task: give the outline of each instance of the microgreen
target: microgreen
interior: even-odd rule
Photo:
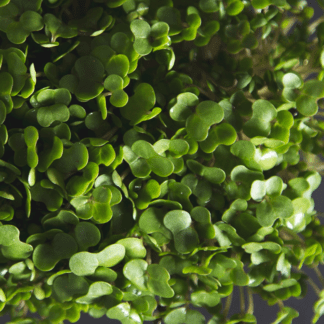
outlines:
[[[258,294],[271,306],[278,303],[279,309],[274,324],[293,324],[300,313],[285,304],[288,298],[305,298],[307,276],[303,268],[313,268],[323,284],[323,279],[317,267],[323,263],[323,231],[312,195],[321,183],[323,146],[324,122],[317,117],[322,115],[324,91],[324,26],[322,19],[310,24],[314,12],[304,1],[228,0],[171,1],[121,0],[68,1],[64,0],[0,0],[0,316],[10,314],[10,324],[78,322],[83,311],[93,318],[107,317],[123,324],[140,324],[146,322],[173,324],[207,324],[205,315],[190,306],[205,308],[211,315],[208,324],[256,323],[257,319],[253,314],[253,294]],[[318,323],[323,315],[324,289],[310,282],[319,298],[314,305],[313,324]],[[236,287],[240,289],[241,312],[233,315],[229,308]],[[312,72],[319,73],[314,79],[306,80]],[[29,316],[28,311],[39,314],[39,319]],[[245,289],[249,297],[245,310]],[[295,20],[302,20],[303,24],[293,25]]]

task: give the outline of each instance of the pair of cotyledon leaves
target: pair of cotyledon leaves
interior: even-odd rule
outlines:
[[[110,15],[100,6],[95,6],[97,7],[90,8],[86,13],[84,17],[77,19],[70,20],[68,24],[69,27],[76,28],[82,32],[88,32],[92,37],[97,36],[101,34],[114,23],[114,18]]]
[[[312,204],[309,199],[309,194],[305,194],[305,192],[309,192],[315,188],[316,188],[316,184],[311,188],[308,181],[303,178],[296,178],[289,181],[289,187],[286,191],[287,186],[280,177],[274,176],[265,181],[261,180],[256,180],[252,183],[251,190],[251,197],[257,201],[261,201],[256,210],[256,215],[259,222],[263,227],[271,226],[278,217],[283,219],[286,226],[296,231],[300,231],[304,229],[306,225],[304,217],[304,214],[312,211]],[[287,196],[280,195],[284,189]],[[266,194],[269,199],[263,199]],[[314,176],[314,174],[309,174],[309,176]]]
[[[250,22],[249,20],[242,20],[235,24],[228,24],[225,28],[225,36],[227,39],[227,49],[230,53],[235,54],[239,53],[242,49],[246,48],[251,49],[255,49],[258,45],[258,40],[254,33],[251,29]],[[249,76],[247,80],[241,80],[238,84],[239,88],[243,88],[248,85],[252,78]],[[246,85],[243,84],[246,82]]]
[[[149,114],[149,110],[152,109],[155,103],[155,94],[151,85],[143,83],[136,87],[134,95],[129,99],[127,94],[122,90],[125,86],[125,78],[129,70],[129,62],[127,56],[123,54],[119,54],[112,57],[107,64],[105,69],[100,60],[90,56],[84,56],[77,60],[75,64],[75,69],[77,76],[70,74],[63,77],[60,81],[60,85],[68,89],[77,96],[79,100],[86,101],[98,97],[104,88],[111,91],[110,103],[117,107],[121,107],[120,111],[123,117],[129,120],[134,125],[154,117],[161,112],[161,108],[154,108]],[[104,97],[99,97],[98,102],[104,118],[107,116],[107,111]],[[102,86],[102,81],[106,70],[109,74]]]
[[[155,207],[151,207],[145,210],[141,216],[139,222],[140,229],[154,238],[158,243],[165,244],[169,242],[173,237],[175,249],[180,253],[188,253],[194,251],[199,241],[198,237],[212,239],[216,237],[220,242],[224,236],[231,238],[225,240],[223,245],[234,243],[236,245],[240,242],[245,242],[236,233],[235,229],[231,225],[219,224],[213,225],[211,221],[211,215],[207,208],[197,206],[191,210],[190,214],[185,211],[176,209],[165,213]],[[195,222],[195,228],[191,227],[193,219]],[[191,270],[195,272],[200,270]]]
[[[156,50],[165,45],[168,46],[170,43],[170,38],[168,37],[169,27],[168,23],[162,22],[158,22],[152,25],[152,27],[145,21],[136,19],[131,22],[130,28],[133,33],[135,37],[134,48],[137,53],[141,55],[147,55],[151,52],[154,47]]]
[[[15,152],[14,161],[17,166],[23,166],[27,164],[30,168],[35,168],[38,163],[38,157],[36,148],[37,142],[39,137],[37,129],[33,126],[29,126],[25,128],[23,133],[17,133],[13,135],[9,138],[8,144]]]
[[[98,162],[102,162],[103,155],[99,153],[100,161],[92,162],[87,159],[82,167],[83,176],[73,176],[68,182],[66,186],[64,185],[63,172],[58,170],[57,167],[48,169],[47,173],[49,180],[44,179],[33,185],[30,189],[31,196],[33,200],[45,203],[48,210],[55,211],[60,207],[63,201],[63,197],[72,196],[71,203],[76,209],[78,217],[82,219],[88,219],[92,218],[97,222],[104,223],[110,220],[112,216],[112,207],[120,202],[122,198],[120,191],[113,186],[100,186],[93,189],[92,187],[99,172]],[[68,164],[78,158],[78,152],[70,152],[71,156],[65,155]],[[82,146],[87,151],[86,147]]]
[[[260,225],[264,227],[271,226],[277,218],[288,219],[294,215],[300,215],[301,210],[304,214],[309,209],[310,205],[306,198],[301,201],[296,199],[296,201],[291,201],[291,197],[282,195],[281,192],[285,189],[287,185],[283,183],[281,179],[276,176],[272,177],[265,182],[261,173],[252,171],[241,165],[233,168],[231,175],[231,179],[236,182],[240,180],[246,193],[240,198],[247,199],[253,198],[258,201],[262,200],[257,206],[256,215]],[[268,198],[264,199],[262,198],[267,194]],[[292,223],[296,221],[291,218]],[[232,218],[229,214],[227,217]],[[301,207],[302,204],[305,207]]]
[[[268,170],[272,169],[277,163],[278,159],[278,155],[276,151],[272,149],[268,148],[256,148],[252,142],[246,140],[242,140],[234,143],[231,147],[231,153],[241,159],[242,162],[249,168],[254,169],[259,171]]]
[[[160,265],[156,264],[150,264],[148,265],[146,261],[139,259],[135,259],[126,263],[123,269],[123,273],[126,278],[136,287],[142,291],[149,291],[155,294],[155,295],[167,298],[170,298],[174,296],[174,292],[168,283],[170,276],[166,269]]]
[[[8,64],[8,72],[0,72],[0,83],[1,87],[0,96],[0,123],[3,124],[6,118],[6,115],[10,113],[14,106],[18,105],[23,104],[25,98],[27,98],[33,93],[35,88],[36,80],[33,74],[35,72],[34,65],[31,65],[30,70],[32,76],[28,78],[27,69],[18,56],[16,52],[11,52],[7,57],[6,63]],[[20,91],[17,101],[14,102],[12,96],[18,93]],[[17,66],[13,65],[17,64]]]
[[[30,244],[24,243],[20,241],[19,236],[20,232],[19,232],[18,228],[12,225],[0,225],[0,247],[2,255],[7,258],[11,260],[16,260],[23,259],[27,259],[32,252],[33,248]]]
[[[191,202],[190,201],[189,197],[192,193],[191,189],[187,186],[181,183],[177,182],[173,179],[169,179],[171,180],[166,180],[161,184],[158,198],[161,200],[163,197],[166,201],[166,203],[171,201],[176,202],[180,205],[182,209],[190,213],[193,207]]]
[[[67,25],[50,13],[44,14],[45,33],[32,33],[32,37],[34,41],[44,47],[49,48],[58,46],[58,50],[54,57],[54,62],[60,59],[79,45],[79,41],[74,42],[73,44],[65,43],[60,46],[60,43],[56,39],[60,37],[65,38],[72,38],[78,36],[79,32],[89,32],[91,36],[98,36],[111,26],[114,20],[112,16],[107,14],[102,7],[95,7],[87,11],[85,18],[70,20]]]
[[[190,173],[184,176],[180,183],[186,185],[197,198],[197,202],[200,206],[204,206],[208,205],[217,210],[221,210],[224,206],[225,201],[223,196],[218,194],[217,192],[213,190],[213,183],[209,181],[206,177],[206,175],[213,173],[212,170],[216,170],[220,180],[222,179],[222,172],[218,172],[217,168],[205,167],[200,165],[197,171],[199,170],[203,171],[204,177],[199,179],[194,173]],[[216,179],[212,175],[211,180]]]
[[[161,192],[161,189],[159,184],[156,180],[152,179],[150,179],[142,188],[138,193],[132,192],[135,204],[138,209],[146,209],[149,205],[151,203],[152,199],[158,198]],[[135,181],[137,180],[136,178]]]
[[[236,141],[236,131],[229,123],[223,123],[210,129],[212,125],[220,123],[224,117],[224,111],[222,107],[213,101],[206,101],[199,103],[199,99],[195,94],[186,92],[178,95],[176,99],[171,100],[169,104],[170,112],[170,117],[177,122],[184,123],[188,136],[199,143],[199,145],[204,152],[209,153],[213,152],[219,144],[230,145]]]
[[[30,75],[27,74],[27,67],[25,66],[26,56],[21,50],[14,48],[10,48],[8,49],[0,50],[0,66],[4,65],[6,71],[2,72],[0,80],[1,84],[0,101],[1,110],[0,114],[2,123],[5,119],[7,114],[11,112],[14,106],[20,107],[23,103],[25,98],[28,98],[34,91],[36,80],[36,73],[33,63],[30,67]],[[13,99],[18,93],[21,98],[19,99]]]
[[[91,304],[95,302],[97,298],[107,295],[113,294],[114,288],[111,284],[105,281],[99,279],[99,280],[90,284],[85,278],[77,276],[70,271],[68,272],[66,271],[53,279],[50,284],[53,286],[52,290],[52,294],[54,298],[58,301],[62,303],[70,301],[74,298],[77,304]]]
[[[145,177],[149,175],[151,171],[162,177],[167,177],[172,173],[182,171],[180,170],[176,170],[177,166],[175,162],[174,158],[180,158],[188,152],[190,147],[187,141],[180,139],[173,140],[160,140],[153,145],[143,140],[138,140],[132,144],[131,148],[128,146],[124,146],[124,157],[131,169],[134,175],[138,177]],[[216,168],[212,168],[206,167],[193,160],[188,160],[187,163],[188,167],[195,173],[204,177],[213,183],[219,183],[223,181],[224,172]],[[164,152],[167,150],[171,153],[171,157],[166,157]],[[129,144],[133,142],[132,140]]]
[[[20,44],[24,43],[31,32],[37,31],[42,29],[44,25],[43,18],[37,11],[39,11],[41,6],[41,0],[29,1],[27,4],[20,0],[13,0],[9,2],[9,3],[2,7],[0,7],[0,29],[6,33],[8,38],[12,43],[16,44]]]
[[[88,193],[91,189],[93,185],[97,186],[95,182],[99,174],[99,165],[103,162],[109,162],[104,165],[110,165],[112,161],[115,157],[115,153],[110,144],[107,145],[107,150],[98,152],[99,160],[95,162],[89,162],[86,167],[82,169],[83,175],[81,176],[75,176],[71,177],[66,186],[66,190],[69,195],[73,197],[77,197]],[[112,195],[111,200],[111,204],[113,205],[121,201],[121,194],[119,190],[112,185],[108,185],[107,188],[111,191]]]
[[[157,10],[156,15],[159,20],[166,23],[170,28],[169,35],[173,43],[177,43],[184,40],[190,41],[194,40],[196,46],[204,46],[208,44],[212,36],[219,30],[220,26],[219,22],[214,20],[207,21],[201,28],[201,20],[199,12],[196,7],[190,6],[187,9],[187,14],[186,21],[188,26],[183,27],[183,24],[181,20],[181,15],[179,10],[170,6],[162,6]]]
[[[65,38],[72,38],[78,36],[78,31],[76,28],[72,28],[63,23],[63,22],[51,13],[48,13],[44,15],[43,19],[45,27],[45,34],[41,33],[32,33],[32,37],[34,41],[44,47],[49,48],[58,46],[60,44],[56,39],[60,37]],[[58,60],[56,58],[54,61]]]
[[[312,116],[316,114],[318,110],[318,106],[317,101],[324,96],[324,86],[323,81],[317,80],[309,80],[304,83],[301,77],[298,73],[294,72],[290,72],[283,75],[282,81],[284,88],[282,94],[288,101],[295,102],[297,110],[304,116]]]
[[[81,222],[75,213],[69,210],[61,210],[49,213],[42,218],[42,225],[46,232],[53,229],[58,229],[67,232],[74,226],[74,232],[77,243],[80,250],[85,250],[90,247],[96,245],[100,241],[101,235],[97,228],[92,223],[86,222]]]
[[[126,238],[118,241],[114,244],[108,246],[104,248],[101,252],[97,253],[83,252],[79,252],[73,255],[70,259],[69,263],[71,271],[75,274],[79,276],[89,276],[94,274],[96,270],[99,266],[108,267],[112,267],[122,261],[126,256],[130,259],[137,259],[144,258],[146,254],[146,250],[140,240],[135,238]]]
[[[92,49],[90,55],[84,55],[75,62],[74,73],[65,75],[59,82],[61,87],[66,88],[76,95],[79,101],[88,101],[98,96],[104,89],[111,90],[112,94],[111,103],[118,107],[122,107],[128,102],[128,97],[122,89],[128,85],[129,81],[127,74],[133,72],[136,68],[139,55],[132,49],[132,44],[127,35],[121,32],[116,32],[109,40],[110,46],[106,44],[105,39],[103,44],[100,43]],[[105,85],[102,84],[104,76],[107,72],[109,78],[105,80]],[[122,83],[119,77],[123,78]],[[115,75],[112,77],[109,75]]]
[[[198,97],[191,93],[184,93],[179,95],[173,100],[169,103],[170,115],[172,119],[178,122],[185,122],[187,132],[194,140],[198,141],[202,141],[206,139],[208,135],[208,131],[211,125],[219,123],[223,120],[224,116],[224,112],[222,108],[216,103],[212,101],[206,101],[199,103]],[[192,108],[196,107],[195,108],[195,113],[192,113]]]
[[[262,200],[265,195],[270,196],[269,201],[265,200],[260,202],[256,210],[256,215],[259,222],[262,226],[272,226],[272,225],[276,218],[290,218],[294,213],[298,213],[300,211],[300,207],[304,206],[304,208],[301,208],[305,213],[310,206],[310,204],[306,198],[298,198],[302,201],[292,201],[287,197],[281,196],[281,192],[288,186],[283,183],[282,179],[276,176],[274,176],[265,181],[256,180],[252,184],[251,191],[251,195],[254,200],[258,201]]]
[[[255,145],[263,144],[268,147],[276,149],[278,153],[284,153],[283,148],[285,143],[289,149],[290,130],[294,123],[294,119],[290,112],[283,110],[277,111],[275,107],[268,101],[260,99],[254,102],[252,106],[253,111],[252,118],[245,123],[243,127],[244,133],[251,138],[251,142]],[[270,154],[271,150],[267,149],[262,155],[262,156]],[[275,123],[271,123],[274,118],[278,119]]]
[[[124,157],[131,169],[133,174],[137,177],[145,177],[149,175],[152,171],[156,174],[160,176],[165,177],[169,176],[174,170],[174,165],[168,158],[164,157],[156,152],[151,144],[143,140],[139,140],[134,143],[130,149],[127,145],[123,147],[124,153]]]
[[[152,316],[152,314],[155,309],[157,305],[156,301],[151,295],[145,295],[135,299],[133,298],[128,301],[125,297],[126,302],[123,302],[117,305],[110,308],[106,313],[107,317],[113,319],[118,319],[121,323],[126,324],[126,323],[133,324],[141,323],[145,320],[152,320],[156,319],[156,316]],[[142,313],[142,316],[138,315]]]
[[[187,253],[192,252],[198,242],[198,237],[197,233],[194,229],[190,227],[192,221],[189,213],[181,210],[174,210],[167,213],[166,215],[160,210],[155,207],[152,207],[145,210],[141,216],[139,223],[140,228],[147,234],[158,233],[160,234],[156,237],[161,240],[158,236],[164,237],[164,241],[166,242],[170,241],[173,235],[175,247],[178,252],[183,253]]]
[[[127,238],[119,240],[116,244],[110,245],[106,247],[100,252],[96,253],[82,252],[76,252],[79,250],[86,250],[90,247],[98,244],[101,237],[99,230],[95,225],[87,222],[77,223],[74,229],[74,236],[67,234],[58,229],[52,229],[42,234],[35,234],[29,237],[27,242],[35,246],[33,257],[33,261],[36,267],[43,271],[51,271],[59,261],[63,259],[70,259],[70,268],[73,273],[79,276],[86,276],[93,275],[99,266],[111,267],[120,262],[125,256],[129,259],[136,258],[143,258],[146,254],[146,250],[140,240],[135,238]],[[52,243],[45,243],[45,240],[50,240]]]
[[[324,83],[323,81],[315,80],[308,80],[304,85],[301,90],[301,91],[300,95],[296,98],[296,107],[298,111],[302,114],[306,116],[312,116],[316,114],[318,110],[318,105],[317,103],[318,99],[323,98],[324,96]]]
[[[112,217],[113,213],[111,207],[120,201],[113,199],[112,192],[109,187],[103,186],[99,187],[95,188],[92,192],[85,195],[74,198],[71,200],[71,204],[75,207],[78,217],[82,219],[88,219],[93,218],[96,222],[101,223],[105,223],[109,221]]]

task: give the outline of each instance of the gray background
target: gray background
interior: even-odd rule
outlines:
[[[311,324],[311,320],[313,316],[313,305],[317,299],[317,297],[312,288],[309,285],[306,297],[302,299],[292,298],[284,302],[285,306],[289,306],[295,309],[299,312],[299,317],[293,320],[293,324]],[[272,306],[268,306],[267,302],[256,294],[254,294],[254,314],[260,324],[270,324],[276,319],[276,315],[279,309],[277,305]],[[93,323],[120,324],[120,322],[116,320],[112,320],[104,316],[98,319],[95,319],[85,313],[81,313],[82,315],[78,323],[83,324]],[[322,181],[321,185],[313,194],[313,198],[315,202],[315,211],[324,212],[324,201],[323,197],[324,189],[324,181]],[[235,286],[231,308],[229,315],[240,313],[240,305],[238,288]],[[317,4],[316,0],[308,0],[308,5],[314,7],[314,15],[311,22],[322,16],[322,10]],[[314,271],[305,267],[303,269],[315,282],[321,290],[321,285],[316,276]],[[0,318],[0,324],[9,322],[10,320],[9,314]],[[204,308],[199,310],[206,316],[206,323],[211,317]],[[319,265],[319,268],[324,275],[324,266]],[[324,322],[324,316],[317,322],[319,324]],[[68,321],[63,321],[67,324],[71,322]],[[149,324],[154,322],[145,322]],[[150,0],[154,2],[158,0]]]

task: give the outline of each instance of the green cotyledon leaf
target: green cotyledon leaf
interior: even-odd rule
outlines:
[[[271,226],[277,218],[288,218],[294,214],[294,208],[292,202],[288,197],[284,196],[276,196],[278,197],[270,198],[267,202],[267,200],[262,201],[257,207],[256,211],[256,215],[260,225],[264,227]]]
[[[206,139],[208,135],[208,131],[211,125],[221,122],[224,117],[224,112],[222,107],[216,103],[212,101],[206,101],[199,103],[194,114],[190,115],[186,121],[186,128],[188,133],[190,137],[197,141],[202,141]]]
[[[140,83],[138,87],[136,87],[134,95],[130,97],[130,98],[126,105],[120,108],[121,115],[125,118],[133,123],[135,123],[148,113],[155,105],[156,99],[155,93],[153,88],[150,84],[146,83]]]
[[[176,250],[181,253],[188,253],[193,251],[195,247],[199,240],[197,232],[190,226],[192,221],[189,213],[185,211],[179,210],[175,210],[168,212],[165,216],[163,220],[164,225],[172,232],[174,238],[174,242]]]
[[[135,259],[126,263],[123,269],[123,272],[126,278],[131,281],[134,285],[144,291],[152,291],[155,295],[167,298],[170,298],[174,296],[174,291],[170,286],[168,282],[170,278],[170,274],[168,272],[163,266],[156,264],[150,264],[148,265],[146,261],[139,259]]]
[[[162,46],[170,41],[169,36],[168,38],[169,26],[166,22],[157,22],[151,27],[146,21],[138,19],[134,19],[130,24],[130,28],[135,37],[134,48],[137,53],[141,55],[148,55],[152,51],[153,47],[158,47]]]
[[[54,268],[57,263],[61,260],[70,258],[73,254],[77,252],[77,244],[71,235],[64,233],[57,233],[53,238],[50,245],[46,243],[37,245],[34,251],[33,256],[33,261],[36,267],[40,270],[44,271],[48,271]]]
[[[20,232],[16,226],[10,225],[2,225],[0,228],[0,250],[2,253],[2,255],[10,260],[14,260],[25,259],[30,256],[33,250],[33,246],[20,241]]]
[[[96,270],[99,266],[112,267],[117,264],[124,259],[126,251],[125,247],[120,244],[113,244],[106,247],[101,251],[97,253],[84,252],[80,252],[76,253],[70,258],[69,263],[70,268],[73,273],[79,276],[86,276],[94,274]]]
[[[162,177],[166,177],[170,175],[173,171],[174,170],[174,166],[170,160],[162,156],[155,151],[153,146],[149,143],[143,140],[139,140],[132,145],[132,149],[135,154],[144,159],[145,159],[148,165],[151,169],[153,172]]]
[[[102,224],[108,222],[112,217],[111,201],[112,197],[112,193],[110,189],[106,186],[101,186],[94,189],[91,193],[84,196],[80,196],[73,198],[70,202],[76,209],[77,216],[83,219],[88,219],[92,218],[96,221]]]

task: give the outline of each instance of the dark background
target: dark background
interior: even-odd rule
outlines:
[[[312,288],[309,285],[306,297],[302,299],[298,299],[293,297],[284,302],[285,306],[289,306],[295,309],[299,312],[299,317],[293,320],[293,324],[310,324],[313,316],[313,305],[318,298]],[[262,299],[259,295],[254,294],[254,314],[256,317],[259,324],[269,324],[275,321],[277,313],[279,309],[277,305],[272,306],[268,306],[267,302]],[[119,321],[110,319],[105,316],[98,319],[95,319],[85,313],[81,313],[82,315],[80,319],[77,323],[82,324],[92,323],[119,324],[121,323]],[[324,201],[323,197],[324,189],[324,182],[323,180],[320,186],[313,194],[312,197],[315,202],[315,210],[319,212],[324,212]],[[237,286],[234,289],[232,304],[229,315],[239,314],[240,310],[239,291]],[[314,8],[314,15],[310,22],[312,22],[323,15],[323,11],[318,5],[316,0],[307,0],[308,5]],[[321,289],[321,285],[313,270],[303,267],[303,269],[315,282]],[[11,318],[7,315],[0,318],[0,324],[9,322]],[[206,316],[206,324],[211,317],[205,309],[199,309]],[[320,264],[319,268],[324,275],[324,266]],[[319,319],[318,324],[324,323],[324,317]],[[69,321],[65,321],[66,324],[70,323]],[[310,76],[309,78],[314,78],[314,76]],[[147,323],[154,323],[152,322],[144,322]],[[323,223],[322,218],[321,221]]]

